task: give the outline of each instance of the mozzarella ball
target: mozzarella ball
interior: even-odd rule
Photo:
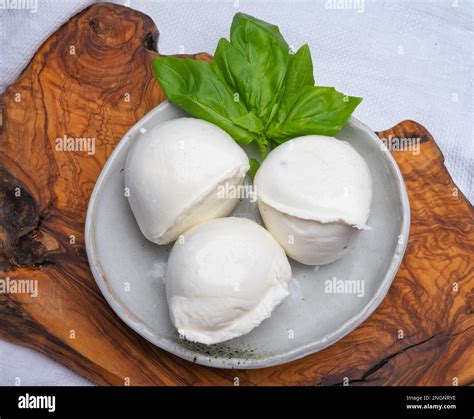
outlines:
[[[343,256],[361,230],[369,229],[366,223],[369,217],[372,194],[372,182],[369,169],[364,160],[349,143],[330,137],[311,135],[296,138],[282,144],[272,151],[263,162],[255,177],[255,184],[259,210],[265,225],[291,258],[306,265],[321,265],[333,262]]]
[[[228,197],[222,192],[227,185],[231,187],[241,185],[249,168],[249,162],[246,154],[224,130],[206,121],[190,118],[181,118],[165,122],[146,132],[137,139],[128,156],[125,169],[125,183],[129,203],[141,231],[148,240],[158,244],[166,244],[172,242],[190,227],[211,219],[228,215],[233,209],[238,201],[236,197]]]
[[[194,227],[185,233],[183,237],[176,241],[168,261],[165,283],[171,321],[181,335],[189,340],[206,344],[212,344],[224,341],[246,334],[271,315],[272,311],[289,293],[288,287],[291,276],[291,268],[285,253],[269,232],[256,223],[244,218],[229,217],[212,220]]]

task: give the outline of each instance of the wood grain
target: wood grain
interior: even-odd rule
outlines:
[[[472,207],[453,183],[443,164],[443,157],[430,134],[417,122],[405,121],[378,135],[384,137],[422,138],[419,155],[404,151],[393,152],[408,186],[412,215],[411,233],[406,257],[389,293],[377,311],[360,327],[330,348],[295,362],[267,369],[240,371],[211,369],[187,362],[154,347],[123,324],[103,299],[90,273],[85,252],[83,230],[88,199],[101,169],[114,147],[131,125],[164,99],[151,71],[151,60],[157,53],[158,31],[150,18],[132,9],[110,4],[93,5],[73,18],[46,41],[17,81],[1,96],[2,119],[0,142],[0,267],[3,278],[38,280],[39,296],[35,298],[22,294],[0,294],[0,337],[38,350],[99,384],[124,385],[233,385],[236,376],[242,385],[340,385],[347,379],[351,385],[381,384],[390,385],[465,385],[474,383],[474,235]],[[64,137],[95,138],[95,153],[91,156],[85,151],[57,151],[56,140]],[[194,57],[208,60],[206,53]]]

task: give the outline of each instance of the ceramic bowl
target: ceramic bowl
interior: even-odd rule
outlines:
[[[409,205],[405,185],[397,164],[374,132],[355,118],[351,119],[337,137],[349,141],[367,162],[373,178],[373,196],[372,209],[368,223],[373,229],[359,234],[349,253],[336,262],[319,267],[306,266],[290,260],[293,273],[293,282],[290,295],[273,311],[272,316],[248,334],[222,343],[209,346],[190,342],[181,338],[170,322],[165,292],[164,277],[167,261],[172,245],[159,246],[150,242],[141,234],[124,193],[124,166],[129,149],[134,142],[139,140],[141,128],[149,129],[164,121],[185,116],[184,112],[165,101],[134,125],[115,148],[99,176],[89,202],[85,230],[86,248],[91,270],[104,296],[117,315],[130,327],[155,345],[182,358],[207,366],[225,368],[260,368],[289,362],[324,349],[352,331],[371,315],[384,298],[395,276],[403,257],[408,239],[410,219]],[[249,218],[262,224],[256,203],[243,198],[231,215]]]

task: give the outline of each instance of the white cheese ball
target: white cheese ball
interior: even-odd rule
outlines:
[[[125,169],[125,185],[129,202],[140,229],[147,239],[158,244],[166,244],[172,242],[190,227],[211,219],[228,215],[233,209],[238,201],[236,197],[228,197],[222,192],[226,185],[233,186],[241,185],[249,168],[249,162],[246,154],[224,130],[206,121],[190,118],[181,118],[165,122],[146,132],[137,139],[128,156]]]
[[[259,209],[265,225],[291,258],[306,265],[321,265],[333,262],[343,256],[359,232],[369,228],[366,224],[369,215],[372,196],[372,182],[369,169],[364,160],[349,143],[330,137],[311,135],[296,138],[282,144],[272,151],[263,162],[255,177],[255,183]]]
[[[254,222],[244,218],[229,217],[212,220],[191,229],[175,243],[168,261],[165,282],[171,322],[182,335],[189,340],[206,344],[212,344],[224,341],[246,334],[271,315],[272,310],[290,293],[288,287],[291,276],[291,268],[283,250],[268,231]]]

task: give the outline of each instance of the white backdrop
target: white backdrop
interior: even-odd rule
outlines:
[[[153,18],[160,32],[159,49],[164,54],[205,51],[212,53],[220,36],[227,36],[234,13],[242,11],[279,25],[284,36],[294,48],[308,42],[311,48],[317,84],[334,86],[345,93],[365,98],[354,115],[375,130],[385,129],[404,119],[412,119],[424,124],[436,139],[445,156],[447,166],[456,183],[472,202],[474,198],[473,181],[474,162],[473,119],[473,48],[474,42],[473,20],[474,0],[275,0],[271,1],[173,0],[114,1],[141,10]],[[32,10],[0,10],[0,92],[14,81],[42,42],[69,17],[95,1],[79,0],[36,0],[29,0]],[[0,341],[0,385],[83,385],[89,382],[34,351]]]

